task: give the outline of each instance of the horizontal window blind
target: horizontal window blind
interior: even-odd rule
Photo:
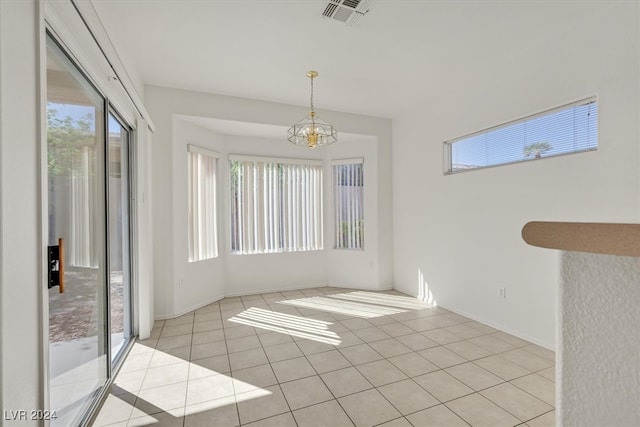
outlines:
[[[315,161],[303,161],[297,165],[290,159],[282,163],[278,159],[234,156],[230,156],[231,180],[231,253],[247,254],[318,250],[322,248],[322,163]]]
[[[362,250],[364,246],[364,184],[363,163],[362,159],[349,159],[348,162],[338,160],[332,162],[333,174],[335,232],[335,249],[345,249]]]
[[[217,231],[216,208],[217,153],[195,146],[189,145],[188,150],[188,245],[189,253],[188,258],[189,262],[193,262],[217,257]]]
[[[445,142],[445,173],[449,174],[493,166],[543,158],[572,153],[596,150],[598,146],[597,129],[597,119],[598,111],[596,98],[589,98],[492,128],[470,135]]]

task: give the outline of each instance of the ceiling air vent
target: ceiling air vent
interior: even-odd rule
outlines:
[[[335,20],[346,23],[346,24],[351,26],[355,25],[359,18],[363,16],[369,12],[371,4],[374,0],[329,0],[329,1],[324,8],[322,15],[326,18]]]

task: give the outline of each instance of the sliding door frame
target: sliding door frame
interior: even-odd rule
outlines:
[[[110,181],[109,170],[110,166],[109,133],[109,115],[112,115],[127,132],[127,144],[126,149],[127,197],[128,201],[125,213],[128,217],[128,226],[126,230],[128,237],[128,257],[129,267],[128,276],[129,298],[129,307],[122,307],[128,311],[130,326],[129,337],[123,348],[119,352],[118,358],[114,360],[112,355],[111,306],[111,288],[110,277],[107,284],[108,320],[106,324],[108,335],[109,361],[108,376],[110,380],[119,369],[135,339],[137,329],[134,320],[134,307],[136,306],[134,298],[134,272],[133,268],[134,262],[133,241],[135,240],[134,231],[135,218],[133,212],[134,201],[132,176],[135,174],[132,160],[134,135],[136,131],[132,128],[106,97],[105,121],[105,158],[106,208],[107,258],[107,271],[111,273],[110,247],[111,241],[109,237],[111,233],[109,221],[110,205]]]
[[[126,356],[133,346],[138,335],[139,322],[138,317],[138,274],[136,191],[137,187],[137,159],[135,155],[137,143],[137,130],[117,109],[111,102],[109,97],[100,87],[45,17],[43,3],[39,2],[41,21],[41,35],[39,45],[39,67],[40,77],[39,81],[40,142],[39,146],[40,164],[40,206],[41,224],[40,235],[42,252],[40,294],[40,311],[42,318],[41,348],[42,408],[46,411],[54,411],[58,408],[50,408],[50,389],[49,314],[49,299],[46,287],[47,269],[45,264],[49,230],[47,210],[48,204],[48,170],[47,107],[47,39],[50,38],[67,57],[80,73],[102,98],[104,105],[103,118],[105,125],[102,130],[104,139],[103,167],[104,179],[104,210],[105,226],[103,232],[105,233],[104,262],[106,274],[105,279],[105,304],[104,311],[106,318],[104,324],[106,339],[105,345],[107,353],[107,380],[96,393],[80,422],[81,427],[90,425],[107,395],[110,387]],[[110,274],[109,209],[109,130],[108,121],[110,112],[127,131],[129,136],[127,145],[128,207],[126,213],[129,217],[128,235],[129,257],[129,288],[130,295],[128,311],[130,318],[130,338],[122,349],[117,360],[112,361],[111,356]],[[50,426],[50,420],[44,419],[44,426]]]

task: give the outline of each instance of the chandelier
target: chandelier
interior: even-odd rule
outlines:
[[[310,148],[314,148],[318,146],[323,146],[331,144],[337,141],[337,130],[331,125],[316,117],[313,101],[313,79],[318,76],[318,71],[310,71],[306,74],[311,80],[311,86],[310,109],[309,115],[299,122],[291,127],[288,131],[288,140],[292,143],[296,145],[306,146]]]

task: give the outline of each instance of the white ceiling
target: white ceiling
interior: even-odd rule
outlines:
[[[507,68],[517,70],[513,63],[529,50],[538,48],[577,24],[585,13],[594,13],[596,1],[483,1],[434,1],[374,0],[373,9],[353,27],[320,16],[326,2],[311,0],[230,0],[93,0],[97,12],[125,64],[135,67],[143,83],[308,106],[309,80],[305,74],[310,68],[320,71],[315,83],[315,105],[319,108],[392,118],[428,102],[433,102],[457,87],[456,82],[494,78]]]

